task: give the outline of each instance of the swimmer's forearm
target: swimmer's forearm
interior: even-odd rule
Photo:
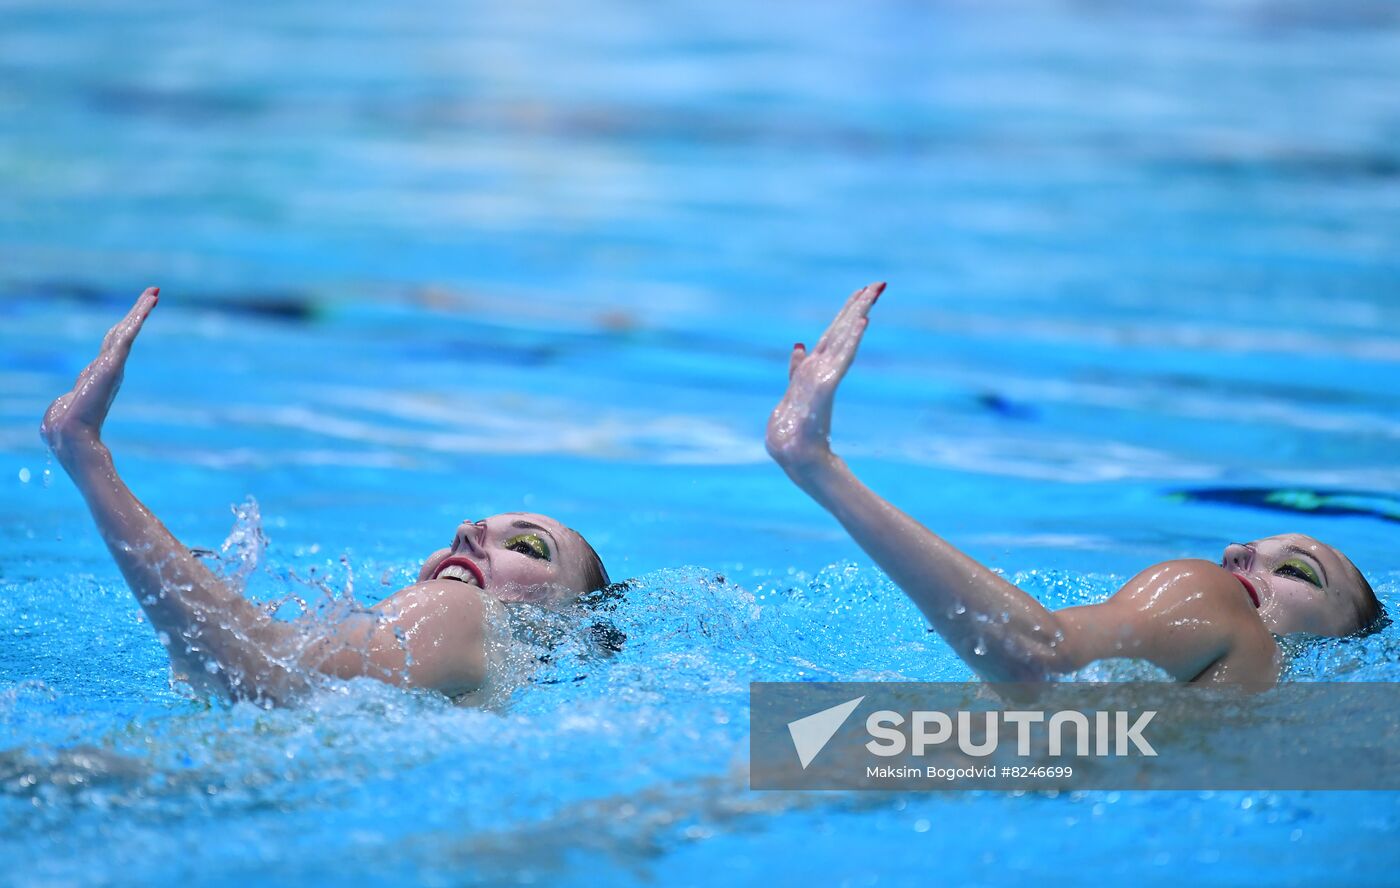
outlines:
[[[837,456],[829,453],[817,464],[789,473],[795,482],[839,521],[862,548],[914,602],[936,630],[972,668],[989,681],[1035,681],[1064,668],[1057,650],[1059,624],[1055,615],[1030,596],[961,551],[867,488]]]
[[[61,461],[83,495],[106,544],[127,583],[169,653],[173,665],[196,687],[212,686],[231,696],[276,697],[294,683],[279,654],[292,632],[238,594],[211,572],[135,497],[117,473],[110,454],[100,441],[82,442]]]

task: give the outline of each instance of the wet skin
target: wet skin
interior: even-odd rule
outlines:
[[[504,601],[568,601],[585,591],[589,555],[581,537],[550,517],[531,513],[509,513],[459,525],[449,546],[428,557],[417,581],[370,608],[331,622],[282,622],[223,583],[132,494],[120,477],[100,432],[120,385],[133,342],[159,299],[158,288],[145,290],[129,314],[106,335],[97,358],[80,374],[73,389],[50,404],[41,426],[41,436],[84,497],[105,543],[169,655],[174,671],[199,690],[278,704],[307,690],[315,672],[346,678],[365,676],[395,684],[434,689],[455,697],[481,690],[488,679],[492,651],[499,647],[491,618]]]
[[[1360,629],[1361,578],[1336,550],[1304,535],[1285,535],[1227,547],[1221,562],[1174,560],[1151,566],[1132,578],[1104,603],[1052,611],[867,488],[829,447],[834,394],[852,363],[884,284],[874,284],[854,292],[813,350],[798,343],[791,353],[788,390],[770,417],[766,439],[768,451],[795,484],[833,515],[920,609],[931,624],[978,674],[992,682],[1040,681],[1110,657],[1134,657],[1154,662],[1180,681],[1236,684],[1250,690],[1268,688],[1277,682],[1281,657],[1274,635],[1300,632],[1340,636]]]
[[[433,553],[420,570],[419,583],[431,581],[444,576],[491,590],[497,600],[520,601],[548,601],[576,598],[580,590],[586,590],[585,566],[589,558],[579,535],[548,516],[531,513],[507,513],[459,525],[450,545]]]
[[[1364,586],[1355,568],[1338,550],[1311,537],[1300,534],[1283,534],[1244,544],[1232,544],[1225,549],[1221,566],[1236,576],[1258,602],[1259,616],[1274,634],[1310,633],[1325,636],[1341,637],[1357,630],[1359,616],[1366,610]]]

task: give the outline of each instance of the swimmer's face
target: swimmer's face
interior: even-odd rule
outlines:
[[[1370,612],[1368,587],[1355,567],[1337,550],[1313,538],[1299,534],[1283,534],[1244,544],[1232,544],[1225,549],[1222,565],[1236,576],[1257,601],[1260,617],[1273,633],[1281,635],[1302,632],[1326,636],[1341,637],[1362,628]]]
[[[589,570],[597,559],[579,534],[547,516],[531,513],[504,513],[473,522],[467,521],[458,526],[451,546],[434,552],[420,569],[419,582],[433,579],[458,581],[478,586],[498,600],[543,602],[570,601],[596,586],[596,570]]]

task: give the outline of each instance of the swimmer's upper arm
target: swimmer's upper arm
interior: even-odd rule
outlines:
[[[366,676],[401,686],[431,688],[453,697],[479,689],[486,679],[486,606],[482,595],[456,590],[410,587],[375,606],[372,615],[360,615],[340,625],[334,634],[311,648],[303,661],[322,672],[342,678]]]
[[[1257,688],[1271,687],[1277,679],[1276,646],[1236,580],[1218,566],[1202,560],[1178,560],[1155,565],[1132,578],[1109,600],[1100,604],[1065,609],[1055,613],[1065,634],[1063,671],[1071,671],[1098,660],[1123,657],[1147,659],[1181,681],[1204,680],[1230,681]]]

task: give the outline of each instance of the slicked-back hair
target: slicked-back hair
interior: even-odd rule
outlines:
[[[1390,621],[1385,609],[1365,576],[1353,564],[1352,567],[1356,572],[1362,591],[1362,599],[1358,606],[1360,610],[1360,628],[1354,635],[1358,637],[1364,637],[1372,634],[1388,626]]]
[[[585,594],[603,589],[610,585],[610,580],[605,567],[600,557],[584,536],[576,531],[572,531],[582,543],[586,556],[584,571],[585,588],[581,592]]]

